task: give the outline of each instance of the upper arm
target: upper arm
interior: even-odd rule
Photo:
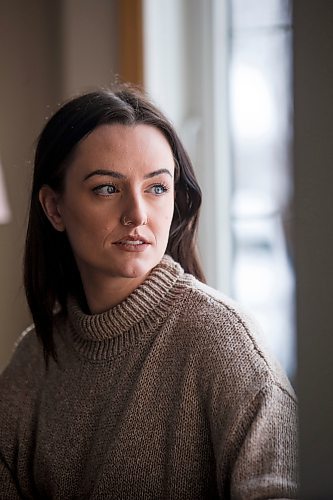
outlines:
[[[219,331],[206,337],[205,349],[201,354],[201,391],[204,396],[204,404],[207,411],[212,442],[216,464],[216,475],[220,496],[240,500],[262,500],[272,498],[296,498],[297,492],[297,409],[295,395],[287,379],[257,342],[253,331],[248,330],[247,324],[227,317],[220,320]]]
[[[259,392],[255,397],[233,429],[235,440],[236,451],[234,460],[231,465],[230,490],[231,498],[249,500],[273,498],[296,498],[297,492],[297,422],[296,403],[293,397],[283,388],[273,383]]]

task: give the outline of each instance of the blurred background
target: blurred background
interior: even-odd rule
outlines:
[[[17,336],[30,322],[22,286],[22,260],[34,150],[37,137],[46,121],[63,101],[79,93],[99,87],[109,87],[117,81],[128,81],[144,88],[175,125],[192,159],[203,193],[203,205],[199,236],[199,249],[209,284],[234,298],[253,315],[261,327],[264,338],[287,372],[300,397],[301,474],[304,498],[333,498],[331,473],[333,432],[330,423],[333,417],[331,387],[333,381],[331,308],[332,304],[332,170],[333,142],[332,131],[333,73],[332,60],[333,2],[328,0],[90,0],[0,0],[0,372],[7,365]]]

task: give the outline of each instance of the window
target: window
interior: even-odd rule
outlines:
[[[231,292],[235,299],[249,308],[262,326],[269,344],[291,376],[294,372],[294,278],[292,262],[292,244],[290,240],[290,207],[292,194],[290,153],[291,127],[291,2],[287,0],[229,0],[230,24],[230,64],[229,68],[231,155],[232,184],[231,191],[231,224],[233,247],[232,257]]]
[[[293,274],[289,230],[289,215],[291,194],[289,147],[291,139],[290,114],[290,63],[291,45],[290,0],[169,0],[144,0],[144,87],[176,126],[192,159],[203,193],[203,202],[199,235],[199,247],[209,284],[232,296],[257,318],[273,351],[291,377],[294,370]]]

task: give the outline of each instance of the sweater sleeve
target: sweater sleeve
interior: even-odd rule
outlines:
[[[220,498],[228,498],[237,500],[297,499],[297,403],[295,394],[284,372],[265,347],[261,334],[253,320],[225,301],[213,300],[205,304],[205,316],[201,313],[200,324],[205,326],[204,344],[201,348],[200,391],[204,395],[215,461],[217,484]]]
[[[236,449],[230,475],[230,498],[239,500],[272,499],[294,499],[297,495],[297,439],[296,402],[290,393],[283,387],[273,383],[261,389],[236,421],[231,433],[235,437],[234,444]]]
[[[31,479],[30,475],[31,461],[22,458],[31,456],[26,451],[33,441],[31,429],[33,418],[35,379],[42,380],[43,374],[40,369],[40,362],[37,354],[39,346],[30,327],[20,338],[9,364],[0,376],[0,499],[11,500],[22,498],[34,498],[30,488]]]

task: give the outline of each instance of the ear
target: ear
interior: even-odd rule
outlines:
[[[39,191],[39,200],[46,216],[52,225],[56,230],[61,232],[65,230],[65,225],[62,218],[61,213],[59,209],[60,194],[55,192],[52,188],[45,184]]]

